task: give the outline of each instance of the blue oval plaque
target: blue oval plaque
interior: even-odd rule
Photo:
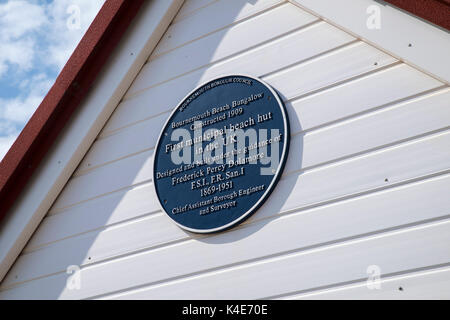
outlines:
[[[166,123],[158,140],[154,157],[153,178],[156,194],[162,208],[173,221],[181,227],[192,232],[206,233],[224,230],[246,219],[260,207],[270,194],[280,177],[287,157],[289,142],[289,125],[284,105],[275,91],[259,79],[242,75],[230,75],[207,82],[190,93],[175,109]]]

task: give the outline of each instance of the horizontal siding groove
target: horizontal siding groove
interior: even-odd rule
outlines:
[[[397,61],[374,70],[369,71],[328,85],[324,86],[312,91],[286,99],[282,98],[282,99],[285,104],[288,103],[296,102],[303,99],[332,89],[341,86],[343,86],[350,83],[382,72],[405,64],[401,63],[403,62]],[[107,132],[102,134],[97,137],[95,141],[100,141],[109,138],[114,135],[118,134],[124,130],[139,124],[158,117],[164,114],[169,115],[175,108],[175,107],[165,111],[163,111],[141,119],[141,120],[130,123],[123,126]],[[407,101],[408,99],[412,98],[416,95],[426,94],[426,93],[445,88],[447,86],[443,85],[442,86],[424,91],[408,97],[390,102],[392,104],[401,102],[403,100]],[[383,107],[389,105],[387,104],[376,107],[366,110],[369,112],[374,109]],[[328,122],[323,124],[326,125],[332,122]],[[346,44],[340,47],[346,46]],[[266,79],[260,77],[264,80]],[[339,119],[335,121],[339,121]]]
[[[315,203],[310,204],[300,207],[279,212],[274,216],[286,216],[326,206],[337,204],[341,202],[352,200],[372,195],[378,193],[397,189],[398,188],[406,187],[412,184],[426,182],[433,179],[443,177],[450,174],[450,169],[449,169],[409,179],[394,183],[384,186],[364,190],[350,194]],[[259,220],[255,220],[255,222],[265,220],[271,219],[273,217],[266,217]],[[248,223],[248,221],[244,221],[243,226]]]
[[[373,107],[358,113],[353,114],[346,117],[339,118],[333,121],[324,122],[323,124],[300,131],[292,133],[291,136],[299,134],[313,131],[320,128],[324,128],[351,119],[357,118],[365,114],[369,114],[380,109],[391,107],[391,106],[412,100],[418,97],[442,90],[448,87],[444,86],[437,87],[427,90],[378,106]],[[337,87],[346,85],[350,83],[396,67],[404,64],[397,62],[390,65],[386,66],[379,69],[370,71],[342,81],[318,89],[304,94],[283,100],[285,104],[297,102],[310,96],[322,93]],[[83,175],[95,169],[110,163],[130,157],[150,150],[154,149],[154,145],[150,147],[140,150],[141,151],[131,153],[119,158],[108,161],[85,169],[79,169],[74,173],[74,177]],[[170,108],[170,110],[162,112],[158,114],[118,129],[104,136],[100,136],[96,141],[100,141],[114,137],[116,134],[120,134],[124,130],[130,128],[137,124],[145,122],[165,114],[169,114],[174,110]]]
[[[437,220],[429,221],[424,221],[420,223],[404,227],[400,229],[395,229],[379,232],[375,232],[368,234],[364,234],[352,237],[341,239],[299,249],[286,251],[240,262],[221,266],[175,277],[123,289],[111,292],[105,294],[87,297],[84,299],[114,299],[114,296],[120,295],[143,289],[149,289],[153,287],[164,286],[196,278],[200,278],[217,273],[226,272],[247,267],[253,265],[270,263],[271,261],[283,259],[289,256],[306,255],[314,252],[327,250],[341,246],[347,246],[359,242],[367,241],[373,239],[390,236],[401,233],[410,232],[418,229],[429,228],[450,223],[450,214]],[[356,279],[358,282],[362,279]]]
[[[270,81],[270,78],[289,71],[294,68],[302,67],[303,66],[342,52],[364,45],[368,45],[364,42],[357,39],[345,44],[303,60],[299,61],[287,66],[266,74],[260,77],[266,81]],[[342,83],[348,79],[350,81],[379,70],[383,70],[389,67],[391,67],[402,63],[393,57],[393,62],[387,64],[360,74],[357,74],[353,76],[336,82],[326,86],[324,89],[330,88],[338,85]],[[294,97],[299,98],[315,92],[317,90],[313,90],[305,93],[301,95]],[[322,88],[319,88],[318,91],[322,90]]]
[[[260,78],[265,79],[272,77],[296,67],[301,67],[301,65],[308,64],[316,61],[333,55],[350,49],[364,44],[364,42],[358,39],[355,39],[351,41],[335,47],[307,58],[300,60],[290,64],[278,69],[268,72],[264,74],[260,75]],[[388,67],[400,61],[396,61],[391,64],[382,67]],[[370,70],[373,71],[381,70],[381,68],[380,69]]]
[[[251,46],[243,50],[237,51],[227,56],[199,66],[195,68],[164,80],[153,84],[147,87],[137,90],[130,94],[126,95],[123,99],[123,101],[128,101],[136,98],[146,91],[150,90],[161,85],[182,77],[193,73],[200,70],[209,68],[214,67],[218,65],[224,64],[239,57],[250,53],[268,45],[273,44],[282,40],[292,35],[297,33],[301,33],[307,31],[315,26],[325,24],[322,20],[315,20],[306,24],[289,31],[283,33],[274,38],[270,38],[259,43]],[[332,52],[337,48],[332,48],[334,49],[327,50],[327,52]],[[313,58],[309,58],[304,60],[307,62]],[[142,68],[148,67],[148,63]],[[318,54],[317,57],[321,56],[323,54]],[[296,64],[300,64],[302,62],[296,62]],[[352,42],[356,42],[359,40],[355,40]]]
[[[125,130],[140,124],[145,123],[145,122],[161,116],[165,114],[167,114],[167,118],[171,112],[176,108],[174,107],[169,110],[158,112],[160,113],[153,114],[147,117],[145,117],[140,120],[132,122],[120,127],[102,134],[102,133],[98,136],[94,142],[103,140],[120,133]]]
[[[103,226],[95,228],[81,232],[73,234],[50,242],[44,243],[41,245],[29,248],[27,247],[21,252],[20,256],[24,256],[28,254],[33,253],[57,243],[62,242],[66,240],[75,238],[86,235],[92,233],[109,230],[127,225],[131,223],[136,223],[145,219],[161,216],[162,214],[161,210],[155,210],[150,212],[127,219],[122,220],[118,222],[106,224]]]
[[[293,5],[283,0],[281,2],[261,10],[234,22],[221,27],[210,31],[192,39],[186,42],[180,44],[165,51],[157,52],[149,57],[148,62],[161,56],[183,47],[189,44],[204,38],[208,36],[221,31],[242,23],[252,19],[253,18],[266,13],[278,7],[285,6],[291,6]],[[128,95],[125,97],[128,98]],[[320,18],[315,18],[318,19]]]
[[[129,257],[158,250],[175,246],[194,240],[194,238],[188,238],[186,239],[180,239],[169,241],[169,242],[153,246],[149,248],[141,248],[136,250],[132,252],[128,252],[104,259],[79,265],[81,268],[81,270],[91,267],[102,265],[119,260],[129,258]],[[5,284],[0,285],[0,293],[5,291],[12,290],[25,284],[38,280],[60,275],[66,273],[66,269],[61,269],[55,272],[43,275],[29,279],[21,281],[15,282],[12,284],[3,285]],[[206,236],[198,235],[198,238]]]
[[[418,135],[399,140],[373,148],[354,153],[332,160],[319,163],[306,167],[306,166],[300,169],[288,171],[288,167],[285,168],[281,180],[293,173],[298,174],[307,172],[311,170],[315,170],[348,161],[357,158],[393,148],[431,136],[442,133],[448,130],[450,126],[448,126]],[[152,183],[152,179],[148,178],[143,181],[135,183],[125,187],[117,189],[104,193],[99,194],[69,205],[61,207],[53,208],[50,210],[48,215],[52,215],[56,212],[64,211],[74,206],[117,192],[124,190],[128,190],[146,184]],[[96,171],[95,170],[87,173],[86,176]],[[323,128],[319,129],[323,131]]]
[[[152,184],[152,179],[148,179],[137,183],[135,183],[125,187],[116,189],[105,193],[100,194],[95,196],[78,202],[73,204],[68,205],[63,207],[55,208],[51,208],[47,216],[51,216],[62,213],[74,207],[88,202],[97,199],[120,192],[132,190],[142,186]]]
[[[418,183],[424,183],[435,178],[444,177],[450,173],[450,169],[416,177],[378,187],[365,190],[318,202],[309,204],[278,212],[273,215],[265,217],[246,220],[234,228],[235,229],[245,228],[261,221],[268,221],[276,219],[280,217],[304,212],[310,210],[326,206],[337,204],[340,202],[352,200],[372,195],[378,193],[409,186]],[[45,243],[36,247],[26,248],[22,254],[23,255],[28,254],[62,241],[73,238],[76,238],[82,235],[95,232],[99,230],[106,231],[113,228],[122,227],[128,224],[136,222],[145,218],[163,215],[162,211],[158,209],[134,218],[127,219],[113,224],[106,225],[100,228],[91,229],[84,232],[65,237],[51,242]],[[205,235],[197,234],[187,234],[190,236],[184,240],[203,238]],[[150,249],[153,247],[149,247],[146,249]]]
[[[291,250],[283,251],[271,254],[216,267],[209,268],[198,271],[164,279],[134,287],[127,288],[116,292],[110,292],[104,295],[96,296],[89,298],[96,299],[129,291],[152,287],[160,285],[167,285],[172,283],[186,280],[192,278],[206,276],[211,273],[224,272],[246,266],[261,263],[265,263],[292,255],[307,254],[317,251],[327,250],[334,247],[341,246],[345,246],[357,242],[366,241],[373,238],[378,238],[394,234],[408,232],[415,229],[427,228],[436,225],[445,224],[450,222],[450,214],[442,216],[383,229],[328,241]],[[80,265],[82,271],[88,269],[111,263],[113,263],[145,253],[182,245],[195,240],[195,238],[173,240],[169,243],[155,246],[151,248],[144,248],[131,252],[125,253],[98,261]],[[60,274],[64,274],[66,269],[44,275],[9,285],[1,285],[0,292],[4,292],[21,286],[32,281],[52,277]],[[205,238],[208,236],[200,235],[196,238]]]
[[[358,286],[366,286],[367,280],[369,278],[364,278],[360,279],[357,279],[340,283],[336,283],[325,286],[318,287],[314,288],[292,292],[280,295],[263,297],[261,300],[286,300],[308,298],[308,296],[312,296],[320,293],[323,291],[335,291],[345,289],[349,287]],[[381,286],[383,286],[383,282],[394,280],[407,277],[415,276],[418,274],[450,271],[449,267],[450,263],[444,263],[446,264],[441,264],[429,266],[421,268],[410,269],[392,273],[380,275]]]
[[[330,88],[341,85],[341,84],[345,84],[354,80],[357,80],[365,76],[369,76],[379,71],[382,71],[391,67],[394,67],[400,63],[396,62],[391,65],[385,66],[379,69],[373,70],[368,72],[334,84],[320,88],[312,92],[305,93],[305,94],[288,99],[283,99],[284,103],[297,100]],[[160,116],[164,114],[170,114],[175,108],[175,106],[168,110],[157,113],[141,119],[137,121],[133,122],[117,128],[113,130],[109,130],[103,133],[97,137],[96,141],[99,141],[108,138],[117,134],[124,130],[139,124]],[[168,83],[173,80],[172,78]],[[133,97],[129,99],[136,98]],[[183,76],[187,74],[183,74]]]
[[[300,134],[313,132],[316,130],[323,129],[349,120],[356,119],[362,116],[378,111],[382,109],[391,107],[401,103],[416,100],[414,99],[448,88],[444,86],[439,87],[420,92],[413,95],[362,111],[345,117],[339,118],[333,121],[326,122],[320,125],[296,132],[291,133],[291,138]],[[378,72],[382,72],[387,69],[395,67],[402,63],[394,63],[378,70],[372,71],[362,74],[350,79],[321,88],[313,92],[306,93],[306,94],[289,99],[282,99],[285,104],[296,102],[315,94],[320,94],[321,92],[329,90],[337,86],[348,84],[350,82],[355,81]],[[92,166],[86,169],[78,169],[73,175],[73,177],[78,177],[87,174],[96,169],[121,160],[152,150],[156,147],[151,145],[151,147],[127,154],[121,157],[114,159]],[[120,134],[123,130],[132,127],[137,124],[145,122],[165,114],[169,115],[174,110],[173,109],[166,111],[118,129],[103,136],[98,137],[95,141],[101,141],[107,139],[113,138],[116,134]]]
[[[79,204],[76,204],[72,206],[55,211],[53,211],[47,216],[49,217],[62,213],[63,213],[72,208],[80,205],[81,204],[91,201],[93,199],[89,199]],[[129,190],[138,189],[140,185],[136,186],[132,186],[116,191],[111,192],[111,193],[120,192],[124,190]],[[446,133],[445,132],[444,130],[441,134],[441,132],[430,136],[426,138],[432,138],[434,136],[439,136]],[[147,181],[146,183],[142,183],[141,185],[151,186],[151,182]],[[393,185],[389,184],[385,187],[389,188]],[[310,169],[313,171],[321,170],[316,168],[317,169]],[[408,142],[405,144],[409,144],[417,141],[413,141],[412,142]],[[424,138],[421,138],[417,140],[419,141],[423,139]],[[286,176],[281,179],[283,180],[288,176]],[[104,196],[100,196],[96,198],[101,198]],[[395,147],[401,147],[401,145],[397,146]],[[159,210],[159,209],[160,208],[156,209]]]
[[[97,165],[93,165],[91,166],[87,169],[78,170],[73,173],[71,179],[86,175],[96,170],[106,166],[120,161],[123,160],[137,156],[147,152],[155,150],[155,146],[150,146],[152,147],[147,148],[134,152],[125,155],[117,158],[106,161]]]
[[[47,216],[50,217],[62,213],[74,207],[89,201],[106,196],[113,193],[120,192],[124,190],[130,190],[135,189],[143,185],[151,185],[151,180],[142,183],[135,186],[134,185],[129,187],[113,191],[105,195],[101,195],[92,199],[88,199],[80,203],[75,204],[68,207],[62,208],[52,212]],[[304,173],[305,169],[297,172],[290,172],[289,175],[286,171],[281,179],[283,180],[291,175],[296,175],[300,174],[300,172]],[[428,135],[427,137],[432,137],[446,132],[443,129],[442,131]],[[408,144],[416,140],[420,140],[426,137],[416,138],[410,141],[403,142],[403,144]],[[322,169],[319,167],[315,167],[311,168],[305,171],[316,171]],[[390,184],[385,187],[389,188],[393,185]],[[330,164],[323,166],[324,167],[330,166]],[[402,146],[400,145],[392,146],[394,147]],[[380,152],[378,150],[374,152]],[[335,164],[332,163],[331,166]]]
[[[388,183],[390,184],[386,184],[386,186],[381,186],[381,189],[377,187],[376,190],[380,190],[386,188],[391,188],[389,187],[393,186],[392,182]],[[438,136],[438,137],[445,133],[445,132],[443,133],[439,133],[426,138],[427,139],[431,138],[434,136]],[[408,179],[404,181],[405,184],[411,181],[415,181],[415,179],[410,180]],[[315,171],[321,171],[320,169],[311,170],[314,172]],[[413,143],[413,142],[409,142],[408,141],[407,145]],[[362,193],[360,193],[359,192],[355,194],[358,195]],[[319,204],[323,204],[323,202],[319,202]],[[424,139],[419,139],[418,141],[423,140]],[[364,190],[362,194],[366,193]],[[437,174],[441,174],[442,172],[440,173],[438,172]],[[283,181],[286,178],[282,178]],[[332,200],[333,203],[336,200]],[[403,182],[402,182],[399,183],[402,184],[403,184]],[[376,189],[371,189],[371,190],[375,190]],[[416,141],[414,142],[414,143],[418,142]],[[399,147],[398,145],[396,148]],[[445,171],[443,172],[444,174],[445,172]],[[345,195],[344,198],[345,200]],[[342,198],[337,198],[340,199]]]
[[[388,103],[371,108],[331,121],[326,122],[320,125],[314,126],[296,133],[292,134],[291,137],[300,134],[304,134],[313,132],[343,123],[367,116],[373,113],[381,111],[402,104],[410,103],[423,97],[438,93],[441,91],[444,92],[448,87],[444,85],[439,87],[423,91]],[[306,97],[301,98],[294,98],[287,101],[285,103],[299,102]],[[309,94],[305,97],[311,96]],[[378,72],[384,71],[383,69]],[[329,88],[323,90],[329,90]],[[355,79],[351,80],[354,81]]]
[[[254,50],[265,46],[270,43],[279,41],[281,38],[272,39],[264,44],[255,46],[249,50],[242,51],[218,61],[184,73],[153,85],[136,91],[131,95],[124,97],[123,101],[134,99],[149,90],[183,77],[200,70],[223,64],[238,57],[249,54]],[[357,39],[349,42],[307,58],[293,63],[286,67],[281,68],[261,76],[259,76],[261,79],[265,80],[271,76],[278,74],[293,68],[302,66],[320,59],[328,57],[340,52],[350,49],[354,47],[365,43]],[[321,21],[314,21],[306,27],[313,27],[317,24],[321,24]],[[305,31],[301,29],[293,32],[285,33],[284,38],[299,31]],[[387,66],[395,65],[399,61],[395,61]]]
[[[314,16],[299,8],[283,0],[252,0],[250,4],[248,0],[233,0],[231,5],[229,0],[220,0],[200,10],[197,10],[195,14],[184,20],[180,23],[175,23],[169,27],[153,53],[153,56],[160,55],[170,50],[175,47],[211,32],[237,23],[242,20],[264,11],[270,10],[270,8],[276,9],[284,4],[289,5],[292,11],[314,19],[319,19]]]
[[[132,95],[125,97],[124,101],[132,99],[146,91],[161,85],[182,77],[203,69],[215,66],[229,61],[235,59],[240,56],[248,53],[256,49],[260,49],[260,48],[286,37],[298,32],[302,32],[306,30],[319,24],[325,24],[324,21],[316,20],[305,25],[279,35],[275,38],[268,39],[262,42],[252,46],[240,51],[238,51],[225,57],[221,58],[209,63],[202,65],[190,70],[156,83],[133,93]],[[348,44],[343,45],[326,51],[328,52],[332,52],[338,49],[347,45]],[[315,57],[312,57],[296,63],[297,64],[311,60]],[[317,58],[321,56],[326,53],[317,54]],[[356,42],[359,40],[355,40],[352,42]]]
[[[300,134],[309,134],[326,129],[330,127],[336,127],[362,118],[366,118],[373,115],[389,111],[393,109],[400,108],[407,104],[409,104],[425,99],[432,97],[436,95],[444,94],[449,91],[449,87],[445,86],[439,86],[441,87],[434,88],[421,92],[406,97],[364,110],[364,111],[352,114],[348,116],[337,119],[333,121],[326,122],[320,125],[310,127],[310,128],[291,133],[291,137],[294,137]],[[285,103],[302,102],[294,98],[289,100],[285,101]]]
[[[111,123],[103,131],[100,136],[105,136],[119,127],[124,127],[130,122],[139,122],[153,114],[160,113],[162,109],[166,111],[177,104],[183,98],[181,94],[187,93],[194,87],[212,77],[219,76],[233,71],[235,64],[242,64],[242,72],[258,76],[271,70],[277,70],[285,65],[305,59],[354,40],[355,39],[331,27],[325,23],[318,23],[302,31],[290,34],[286,37],[278,39],[275,43],[244,52],[236,58],[215,64],[208,68],[196,71],[148,90],[144,90],[140,96],[130,100],[125,99],[116,111]],[[359,52],[362,56],[371,55],[363,61],[356,62],[352,67],[352,59],[345,60],[346,51],[335,56],[331,55],[328,59],[335,59],[337,63],[345,63],[349,69],[353,67],[358,68],[358,73],[378,69],[384,65],[397,61],[360,41],[361,45],[347,53],[355,55]],[[130,120],[122,111],[133,104],[138,104],[140,109],[145,105],[144,101],[153,101],[154,112],[148,110],[144,112],[136,111],[142,114],[138,117],[132,116]],[[170,86],[178,87],[182,83],[192,83],[190,87],[180,88],[176,96],[180,95],[179,99],[171,99],[163,106],[160,101],[165,99],[159,94],[166,89],[171,91]],[[305,47],[311,41],[317,41],[317,47],[306,48],[297,55],[289,53],[296,42]],[[144,75],[137,85],[135,91],[148,86]],[[286,57],[278,61],[276,60],[280,55],[277,48],[284,48]],[[317,69],[320,64],[329,61],[325,59],[308,66]],[[117,116],[122,114],[127,119],[126,123],[121,122],[117,123]],[[273,61],[269,64],[265,62],[264,67],[255,69],[258,61],[263,62]],[[380,59],[378,66],[373,65],[372,59]],[[307,91],[318,89],[314,86]],[[250,58],[254,54],[257,60]],[[347,77],[353,76],[355,74],[348,74]],[[151,72],[151,67],[146,71]],[[245,64],[245,60],[250,62]],[[329,72],[333,73],[334,69]]]
[[[409,142],[402,145],[395,146],[394,149],[392,148],[387,149],[389,150],[397,150],[395,149],[406,147],[412,146],[417,144],[418,143],[422,143],[428,141],[432,141],[432,140],[437,138],[441,139],[447,135],[449,131],[440,133],[432,135],[428,137],[419,139],[419,140]],[[311,173],[318,172],[318,173],[322,172],[324,168],[320,169],[315,169],[309,172],[311,175]],[[349,164],[355,162],[353,161],[345,161],[342,163],[348,166]],[[379,183],[384,187],[386,184],[387,188],[392,182],[391,180],[388,184],[382,183],[383,184]],[[383,155],[385,151],[381,152],[379,151],[374,154],[376,156],[379,154]],[[367,156],[362,156],[358,161],[361,162],[361,160],[367,158]],[[337,166],[330,165],[328,168],[332,168]],[[282,181],[285,179],[283,176]],[[442,141],[445,141],[445,137],[444,140]],[[371,157],[369,154],[368,156]]]
[[[282,39],[298,32],[303,32],[317,25],[326,23],[320,21],[314,21],[306,25],[282,34],[278,37],[274,39],[269,39],[263,42],[249,48],[244,51],[240,51],[230,55],[226,57],[204,65],[198,68],[189,71],[156,84],[144,89],[138,93],[131,95],[133,96],[126,97],[121,101],[128,101],[134,99],[142,94],[142,92],[149,90],[162,84],[167,83],[174,80],[182,77],[201,69],[208,68],[221,64],[240,56],[248,53],[254,50],[275,42],[279,41]],[[159,116],[163,114],[170,113],[175,107],[175,106],[169,110],[154,114],[148,117],[143,118],[137,121],[107,132],[99,135],[96,140],[100,140],[108,137],[115,134],[120,131],[126,128]],[[335,48],[328,50],[330,52],[334,50]]]
[[[317,131],[322,130],[356,120],[362,117],[366,117],[374,113],[375,113],[406,104],[429,97],[435,94],[445,93],[449,88],[445,86],[438,87],[428,90],[382,105],[367,109],[361,112],[350,115],[346,117],[339,118],[333,121],[326,122],[320,125],[291,133],[291,137],[293,138],[299,135],[311,134]],[[73,174],[73,177],[77,177],[88,174],[96,169],[107,165],[154,149],[155,145],[136,152],[134,152],[121,157],[104,162],[94,166],[88,167],[90,168],[77,171]],[[372,149],[363,150],[359,153],[347,155],[341,159],[333,159],[330,163],[344,159],[351,158],[360,154],[380,149],[407,141],[416,139],[416,138],[441,131],[447,129],[446,128],[439,128],[433,131],[424,133],[420,135],[409,137],[403,140],[395,141],[389,144],[378,146]],[[284,100],[285,104],[300,101],[301,99],[295,98]],[[326,163],[319,163],[311,167],[313,168],[328,164]],[[311,168],[310,167],[304,167],[297,172],[302,172]],[[331,89],[325,87],[325,91]],[[308,97],[309,95],[302,97],[302,99]],[[287,174],[286,170],[283,175]],[[165,112],[170,113],[171,111]],[[382,72],[383,70],[378,71]]]
[[[289,100],[293,98],[298,99],[312,95],[321,91],[327,89],[351,82],[351,80],[357,80],[376,73],[375,70],[386,70],[390,67],[401,64],[392,58],[392,61],[384,61],[377,66],[373,66],[373,68],[366,68],[355,74],[350,74],[342,79],[338,79],[330,83],[319,84],[318,88],[307,88],[298,94],[290,95],[286,96]],[[131,123],[125,124],[113,129],[107,128],[100,134],[99,140],[110,135],[118,133],[118,130],[124,130],[130,127],[130,126],[145,122],[153,118],[157,115],[153,114],[152,115],[141,118]],[[352,42],[358,50],[366,48],[363,42]],[[164,112],[156,112],[159,116],[164,113],[168,113],[174,107],[170,107]],[[303,65],[308,66],[308,63],[312,61],[308,60],[309,61],[304,63],[296,64],[296,67],[303,67]],[[338,53],[342,51],[334,49],[332,54],[328,53],[329,57],[333,57],[333,53]],[[312,60],[320,62],[322,56]],[[265,77],[262,79],[268,81],[272,80]],[[280,89],[277,85],[277,89],[282,90],[282,86]],[[345,48],[341,48],[341,50],[345,50]],[[243,54],[248,54],[248,51]],[[384,67],[388,65],[387,69]]]
[[[324,91],[330,90],[334,88],[339,87],[364,78],[369,77],[378,73],[403,65],[402,61],[396,61],[389,64],[380,67],[376,69],[372,70],[359,74],[353,76],[330,84],[301,94],[295,96],[288,100],[291,102],[294,102],[314,95],[319,94]]]
[[[399,62],[395,62],[393,63],[382,67],[378,69],[372,70],[326,86],[321,87],[316,90],[286,99],[282,98],[284,104],[296,102],[314,95],[317,95],[337,87],[344,86],[353,82],[370,77],[370,76],[379,74],[387,70],[393,69],[406,64]],[[97,137],[95,141],[100,141],[111,137],[129,128],[166,114],[169,115],[175,108],[175,107],[168,110],[153,114],[138,121],[133,122],[102,134]],[[367,110],[350,116],[337,119],[336,122],[361,115],[366,112],[369,113],[376,109],[380,109],[391,104],[402,103],[400,102],[407,101],[415,97],[443,89],[447,86],[443,84],[442,86],[419,92],[415,94],[378,106],[368,109]],[[333,120],[322,125],[325,126],[334,122]],[[315,126],[310,129],[305,130],[305,132],[315,129]],[[78,172],[74,173],[78,175]]]
[[[321,207],[340,203],[338,202],[346,201],[368,196],[376,193],[388,191],[418,183],[422,183],[440,177],[444,176],[450,173],[450,169],[413,178],[379,187],[361,191],[331,199],[298,207],[289,210],[281,211],[273,215],[261,218],[255,218],[251,220],[246,220],[234,229],[244,228],[255,223],[262,221],[272,220],[282,216],[286,216],[291,214],[295,214]],[[30,253],[64,240],[77,237],[81,235],[91,233],[100,230],[108,230],[113,227],[123,226],[151,216],[163,215],[159,209],[134,218],[128,219],[112,224],[106,225],[103,227],[88,230],[82,233],[76,234],[50,242],[45,243],[40,246],[32,248],[26,248],[23,253],[24,254]],[[204,237],[199,234],[190,234],[190,238],[198,238]]]
[[[299,173],[299,174],[307,172],[325,167],[356,158],[363,156],[383,150],[396,147],[396,146],[430,136],[430,135],[439,134],[446,131],[450,129],[450,126],[447,126],[418,135],[403,139],[376,147],[359,152],[351,154],[328,161],[309,166],[305,166],[304,168],[298,170],[294,170],[283,173],[283,176],[288,176],[295,173]]]
[[[341,197],[280,212],[274,215],[253,220],[247,220],[232,230],[236,231],[263,223],[273,222],[279,219],[284,219],[294,215],[299,215],[311,210],[326,206],[335,205],[341,202],[369,196],[379,193],[406,187],[416,184],[425,183],[437,179],[443,178],[450,174],[450,170],[446,170],[423,176],[410,179],[389,185]],[[144,253],[148,253],[153,251],[180,245],[196,240],[209,237],[208,235],[194,234],[186,234],[186,237],[181,238],[151,246],[140,248],[136,250],[122,253],[96,261],[88,261],[80,265],[81,269],[105,264],[138,255]],[[324,243],[317,244],[303,248],[292,250],[293,252],[297,252],[325,247],[343,242],[343,243],[357,239],[390,232],[402,229],[414,227],[439,221],[449,219],[450,215],[446,215],[395,226],[353,236],[348,238],[338,239]],[[42,278],[42,276],[13,283],[12,285],[2,286],[0,291],[8,290],[19,285]],[[131,220],[126,222],[115,224],[115,226],[105,228],[105,230],[121,227],[132,222]],[[66,271],[61,269],[60,272],[55,272],[47,276],[63,273]],[[256,260],[262,260],[268,257],[263,257]],[[287,254],[290,252],[284,252],[279,255]],[[140,218],[135,220],[136,222],[144,218]]]

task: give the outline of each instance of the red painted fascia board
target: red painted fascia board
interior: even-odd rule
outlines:
[[[145,0],[107,0],[92,23],[46,96],[3,159],[0,164],[0,220],[4,218],[11,207],[15,202],[63,128],[80,105],[80,103],[87,94],[97,76],[124,34]]]
[[[450,30],[450,0],[385,0],[385,2],[389,3],[412,14],[417,16],[445,29]]]

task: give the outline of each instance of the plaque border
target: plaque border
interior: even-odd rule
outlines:
[[[155,193],[159,207],[164,214],[178,226],[182,229],[194,233],[203,234],[216,233],[227,230],[241,223],[254,214],[265,202],[269,197],[281,178],[288,157],[290,140],[290,128],[288,114],[284,103],[275,89],[270,86],[267,82],[257,77],[245,74],[227,74],[223,75],[217,76],[198,85],[183,98],[180,101],[170,114],[165,122],[157,140],[154,151],[152,166],[152,175],[153,189]],[[279,165],[274,178],[264,193],[252,207],[236,219],[223,226],[211,229],[195,229],[187,227],[179,223],[171,217],[164,208],[160,200],[156,189],[155,170],[156,152],[160,146],[161,139],[167,126],[174,115],[179,109],[185,100],[202,87],[211,82],[230,77],[244,77],[252,79],[261,83],[268,88],[276,99],[281,110],[286,131],[284,135],[284,145]]]

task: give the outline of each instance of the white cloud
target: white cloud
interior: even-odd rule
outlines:
[[[23,85],[26,88],[27,94],[11,99],[0,99],[0,103],[1,107],[0,112],[0,119],[2,119],[19,124],[24,123],[29,119],[36,108],[41,102],[43,98],[50,88],[52,84],[52,80],[48,78],[46,74],[39,74],[27,80],[26,84]]]
[[[33,58],[39,58],[42,62],[59,70],[63,67],[95,16],[103,4],[105,0],[57,0],[45,5],[39,5],[33,1],[17,0],[10,0],[4,4],[0,4],[0,39],[2,46],[0,53],[0,70],[7,69],[7,64],[14,64],[21,68],[28,70],[32,66]],[[79,28],[68,28],[68,19],[79,19]],[[79,15],[75,16],[67,10],[74,6],[78,8]],[[36,47],[45,43],[49,46],[43,51],[37,52]]]
[[[56,66],[59,72],[67,61],[100,9],[106,0],[54,0],[51,4],[46,7],[47,16],[51,26],[48,31],[46,37],[49,44],[45,61],[50,65]],[[68,22],[74,19],[79,19],[79,28],[68,28]],[[79,10],[79,17],[72,14],[67,10],[75,5]]]
[[[0,6],[0,25],[3,29],[1,34],[8,38],[17,38],[27,33],[27,32],[35,30],[48,21],[43,7],[24,0],[20,0],[18,1],[10,1]]]
[[[47,14],[55,31],[48,33],[48,39],[51,44],[48,49],[49,62],[61,69],[73,51],[102,5],[104,0],[59,0],[54,2],[49,6],[47,8]],[[77,19],[79,18],[79,29],[68,27],[68,20],[72,21]],[[79,8],[79,15],[67,11],[71,6],[75,6]]]
[[[7,77],[22,91],[18,96],[6,98],[0,96],[0,159],[2,159],[22,128],[42,101],[54,81],[53,74],[59,73],[101,7],[106,0],[55,0],[50,3],[44,4],[35,0],[11,0],[0,5],[0,79]],[[72,6],[77,6],[79,10],[79,28],[68,28],[68,19],[73,19],[75,15],[67,10]],[[36,71],[40,74],[35,75]]]
[[[22,70],[29,70],[32,66],[32,62],[35,52],[35,40],[30,33],[37,30],[48,22],[43,8],[26,1],[10,1],[5,4],[0,5],[0,40],[2,44],[0,52],[0,76],[4,75],[8,70],[8,64],[14,64]]]

